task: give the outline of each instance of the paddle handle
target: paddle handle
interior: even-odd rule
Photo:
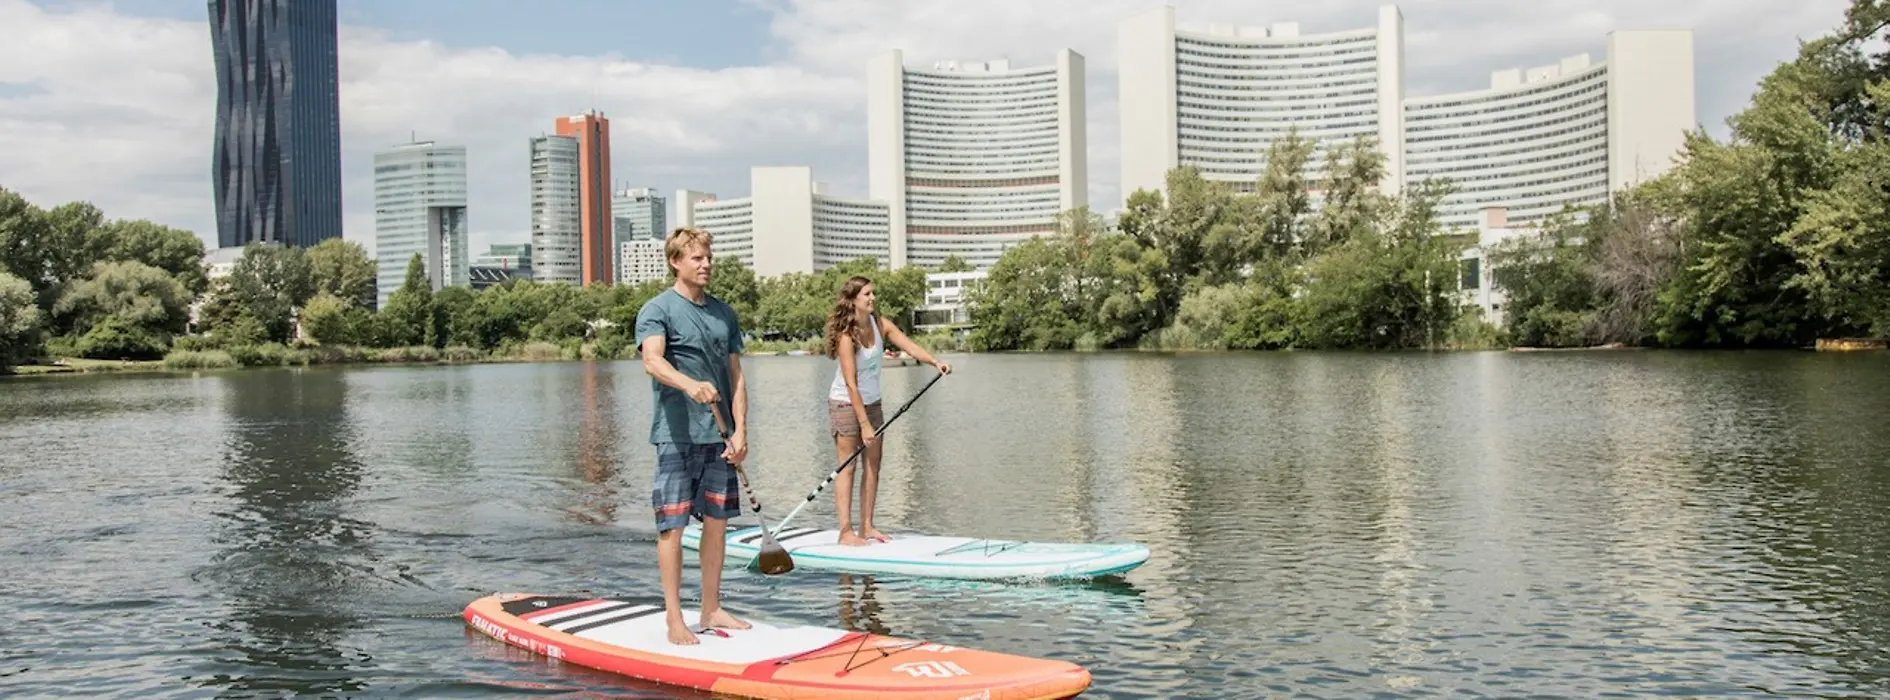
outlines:
[[[739,463],[731,463],[738,476],[743,490],[747,493],[751,507],[759,517],[762,509],[749,484],[744,470]],[[711,410],[721,436],[726,445],[730,432],[721,411],[719,404],[711,403]]]
[[[843,461],[811,492],[777,524],[777,530],[781,529],[807,505],[813,501],[827,486],[831,484],[846,467],[862,456],[866,445],[863,440],[861,444],[847,459]],[[945,373],[939,372],[882,424],[879,430],[879,435],[912,406],[914,402],[935,384]]]

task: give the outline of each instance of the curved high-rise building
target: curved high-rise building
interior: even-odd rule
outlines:
[[[212,50],[218,87],[211,170],[219,246],[229,248],[260,242],[305,247],[342,235],[342,209],[338,91],[336,0],[209,0],[208,5]]]
[[[1502,206],[1513,220],[1536,220],[1561,210],[1564,205],[1605,200],[1609,189],[1608,72],[1605,66],[1591,64],[1583,56],[1562,62],[1558,67],[1533,74],[1526,84],[1518,72],[1498,72],[1489,90],[1407,100],[1407,180],[1413,183],[1432,178],[1449,178],[1456,190],[1439,205],[1437,214],[1449,227],[1473,227],[1482,208]]]
[[[1664,173],[1696,124],[1692,36],[1690,30],[1620,30],[1607,35],[1607,60],[1594,63],[1585,53],[1537,68],[1494,72],[1489,88],[1434,96],[1405,96],[1402,13],[1389,4],[1379,9],[1377,26],[1302,36],[1294,23],[1254,29],[1214,24],[1198,31],[1177,30],[1173,9],[1165,7],[1127,19],[1119,25],[1122,199],[1139,189],[1162,190],[1169,169],[1195,165],[1206,176],[1248,191],[1264,172],[1264,151],[1291,127],[1318,141],[1319,151],[1360,136],[1374,136],[1388,163],[1381,190],[1393,193],[1429,178],[1448,178],[1457,189],[1440,204],[1440,220],[1451,229],[1475,228],[1480,210],[1504,207],[1511,222],[1533,222],[1563,209],[1604,202],[1611,192]],[[1325,170],[1317,156],[1305,170],[1315,181]]]
[[[868,70],[869,197],[890,205],[891,265],[937,266],[953,255],[981,268],[994,264],[1005,249],[1033,236],[1055,232],[1061,212],[1087,204],[1084,58],[1065,48],[1050,65],[1014,69],[1006,60],[973,63],[941,62],[926,70],[906,68],[900,50],[874,57]]]
[[[1406,100],[1406,186],[1430,178],[1449,179],[1455,190],[1438,207],[1439,219],[1450,229],[1474,228],[1483,209],[1504,208],[1509,222],[1539,221],[1568,207],[1581,207],[1606,201],[1610,193],[1666,171],[1682,144],[1684,131],[1693,127],[1694,111],[1691,34],[1685,31],[1616,31],[1608,36],[1606,61],[1594,62],[1585,54],[1568,57],[1553,65],[1495,71],[1487,89]]]
[[[1209,26],[1200,31],[1177,30],[1173,7],[1163,7],[1125,20],[1118,26],[1122,198],[1139,189],[1162,190],[1169,170],[1181,166],[1197,166],[1205,178],[1229,183],[1238,190],[1249,190],[1264,172],[1266,148],[1292,130],[1320,144],[1304,173],[1315,182],[1324,174],[1325,147],[1370,136],[1387,157],[1387,191],[1395,191],[1400,172],[1401,104],[1403,95],[1402,16],[1394,5],[1380,8],[1377,25],[1328,33],[1302,34],[1296,22],[1264,27]]]

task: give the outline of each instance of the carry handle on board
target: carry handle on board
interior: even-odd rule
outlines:
[[[863,440],[851,456],[844,460],[799,504],[780,522],[778,529],[785,528],[787,522],[799,513],[801,509],[811,502],[849,465],[862,457],[866,444]],[[945,375],[940,371],[881,425],[878,434],[883,435],[883,431],[904,413],[934,384]]]
[[[738,463],[731,463],[738,476],[742,488],[747,494],[762,531],[762,543],[759,556],[756,562],[763,574],[774,575],[787,573],[793,569],[794,565],[790,555],[772,536],[762,516],[761,507],[750,486],[742,465]],[[711,410],[725,446],[729,439],[729,431],[718,402],[711,404]]]

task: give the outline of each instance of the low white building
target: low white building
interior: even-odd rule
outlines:
[[[988,277],[988,270],[927,273],[924,302],[914,311],[914,326],[921,330],[931,330],[970,326],[968,292],[974,289]]]
[[[1499,206],[1483,209],[1478,224],[1478,244],[1459,253],[1459,288],[1465,303],[1477,306],[1487,322],[1500,326],[1504,323],[1503,313],[1506,296],[1501,288],[1496,285],[1490,273],[1487,256],[1489,250],[1500,243],[1521,236],[1540,235],[1541,229],[1533,224],[1511,225],[1508,220],[1507,210]]]
[[[716,256],[733,256],[759,276],[767,277],[796,272],[811,273],[864,257],[875,258],[880,266],[890,266],[890,214],[887,202],[829,195],[824,184],[814,180],[807,166],[752,167],[750,195],[737,199],[718,200],[713,194],[682,190],[677,193],[678,226],[703,228],[713,234],[712,249]]]

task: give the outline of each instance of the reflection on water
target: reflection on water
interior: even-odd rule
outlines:
[[[1042,540],[1142,541],[1153,549],[1148,563],[1127,575],[1074,584],[985,583],[799,571],[780,577],[730,569],[723,590],[737,614],[1071,660],[1092,669],[1095,697],[1359,697],[1790,693],[1824,697],[1890,695],[1890,381],[1885,356],[1794,353],[1165,354],[966,356],[888,432],[878,519],[890,530]],[[455,615],[472,597],[503,590],[654,596],[659,590],[650,517],[649,380],[633,362],[265,371],[0,383],[0,590],[19,602],[0,638],[0,695],[220,695],[701,697],[534,657],[469,631]],[[835,458],[823,407],[830,360],[750,358],[750,482],[772,516],[782,516],[831,471]],[[930,368],[889,368],[883,382],[889,412],[931,378]],[[831,491],[804,509],[794,524],[832,524]],[[694,603],[698,577],[688,557],[683,597]]]
[[[195,683],[237,694],[276,691],[355,693],[366,688],[361,673],[374,667],[371,654],[347,641],[362,625],[349,608],[357,578],[374,574],[374,525],[351,516],[348,502],[363,481],[364,467],[349,450],[355,433],[347,414],[347,376],[334,371],[270,373],[226,382],[227,435],[222,469],[228,503],[212,510],[219,533],[212,538],[218,553],[197,575],[209,595],[227,600],[224,618],[209,621],[230,656],[192,675]]]
[[[621,493],[616,482],[621,456],[618,449],[620,418],[616,411],[615,372],[594,363],[584,363],[579,370],[580,393],[577,402],[578,413],[576,463],[584,485],[580,487],[579,503],[573,510],[574,516],[589,524],[610,524],[616,522]],[[635,508],[633,512],[643,513],[646,509]]]

